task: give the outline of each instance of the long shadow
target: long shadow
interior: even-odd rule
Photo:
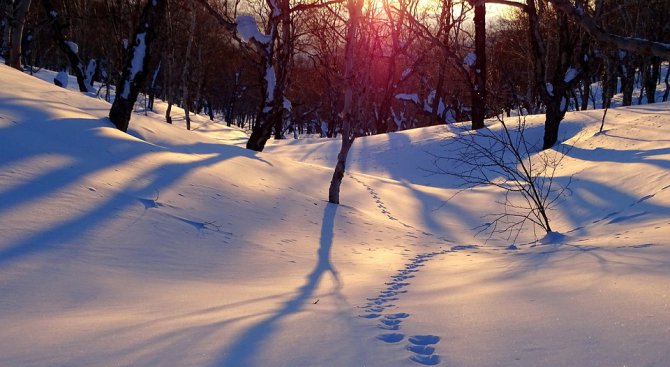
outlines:
[[[86,211],[81,215],[34,234],[15,243],[5,245],[0,251],[0,266],[10,262],[49,248],[55,244],[62,243],[68,243],[71,239],[76,238],[90,230],[94,229],[116,214],[133,205],[137,205],[139,199],[148,192],[163,189],[172,185],[195,169],[215,164],[226,159],[218,155],[202,160],[189,163],[174,163],[161,166],[152,171],[145,173],[136,179],[140,182],[148,179],[149,184],[139,187],[130,187],[120,191],[103,203],[92,209]]]
[[[0,193],[0,213],[6,212],[23,203],[44,197],[86,176],[130,161],[151,152],[144,143],[136,141],[122,141],[99,133],[94,129],[111,127],[107,119],[91,119],[73,118],[44,121],[30,121],[2,130],[0,137],[0,147],[14,146],[18,142],[26,142],[18,151],[2,151],[0,155],[0,167],[6,170],[15,162],[24,162],[34,159],[46,160],[53,159],[61,159],[70,160],[66,164],[54,170],[30,178],[19,184]],[[106,148],[118,149],[114,153],[102,150]],[[76,144],[64,143],[76,139]],[[84,151],[90,154],[82,156]]]
[[[639,150],[635,149],[629,150],[619,150],[604,148],[596,148],[592,150],[575,147],[571,147],[566,154],[571,157],[587,161],[600,162],[627,163],[644,163],[654,165],[662,169],[670,170],[670,160],[658,157],[662,157],[670,153],[670,147],[645,150]]]
[[[335,292],[339,293],[341,286],[339,275],[331,262],[330,257],[334,234],[334,222],[338,206],[328,203],[325,208],[323,217],[317,262],[313,270],[307,275],[305,284],[298,289],[296,295],[291,299],[285,302],[282,307],[271,316],[248,329],[225,351],[220,359],[213,365],[219,367],[234,367],[249,366],[254,358],[271,338],[277,334],[280,320],[301,311],[307,302],[311,300],[318,286],[321,279],[325,274],[330,273],[336,282]]]

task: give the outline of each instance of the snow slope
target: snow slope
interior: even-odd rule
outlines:
[[[133,116],[130,135],[115,130],[107,120],[108,103],[56,87],[0,65],[0,255],[0,366],[416,366],[437,364],[455,366],[665,366],[670,364],[670,273],[670,104],[610,110],[604,134],[596,134],[601,112],[570,113],[563,126],[565,144],[573,146],[558,174],[561,179],[573,177],[572,194],[553,214],[556,229],[566,235],[560,243],[542,245],[525,238],[515,251],[503,239],[476,238],[471,228],[481,223],[502,193],[483,187],[454,196],[456,186],[444,177],[431,174],[431,154],[442,151],[447,129],[438,127],[365,138],[355,141],[340,207],[324,202],[338,141],[303,144],[278,143],[261,154],[239,148],[240,133],[203,120],[196,133],[161,122],[160,116]],[[537,134],[540,117],[527,120]]]

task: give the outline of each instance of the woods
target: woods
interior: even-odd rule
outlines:
[[[217,116],[250,132],[247,148],[261,152],[270,138],[283,139],[289,133],[311,133],[325,137],[366,135],[461,121],[472,121],[472,130],[484,127],[484,120],[516,110],[546,115],[543,149],[552,148],[560,138],[560,123],[567,111],[609,107],[613,94],[623,92],[623,105],[633,105],[633,87],[637,80],[642,90],[636,101],[656,102],[656,83],[668,79],[659,66],[670,58],[670,4],[661,0],[642,2],[599,0],[588,1],[544,0],[509,1],[489,0],[371,0],[360,5],[361,18],[355,34],[356,46],[350,50],[352,17],[344,1],[266,0],[243,1],[201,0],[170,0],[151,2],[118,1],[6,0],[2,1],[2,52],[6,63],[16,68],[64,70],[76,76],[80,91],[96,93],[115,103],[109,115],[118,128],[125,131],[138,94],[167,101],[166,123],[172,123],[171,107],[178,104],[185,112],[186,127],[190,129],[190,112]],[[487,18],[486,7],[489,2],[505,6],[495,17]]]
[[[251,131],[247,148],[261,152],[269,138],[282,139],[290,132],[309,132],[332,138],[345,130],[344,108],[347,91],[346,66],[348,14],[342,1],[267,0],[263,1],[165,0],[165,10],[157,9],[150,27],[141,31],[146,2],[64,1],[60,0],[2,1],[2,50],[6,63],[16,68],[45,68],[68,71],[77,78],[81,92],[95,92],[111,101],[113,86],[123,86],[129,75],[138,78],[133,84],[138,92],[167,102],[166,122],[172,122],[171,105],[183,107],[188,126],[190,112],[209,114]],[[368,135],[417,127],[471,120],[473,129],[484,127],[484,119],[519,108],[529,113],[546,113],[545,150],[558,141],[560,122],[568,109],[606,108],[613,93],[624,93],[623,105],[633,104],[633,82],[640,81],[649,102],[655,102],[655,84],[668,75],[660,75],[660,64],[670,56],[670,5],[666,2],[531,0],[524,1],[418,0],[378,0],[362,3],[359,45],[353,52],[358,60],[356,74],[365,85],[354,96],[359,111],[355,134]],[[138,33],[150,31],[155,39],[145,50],[152,60],[141,73],[134,75],[129,63],[137,52]],[[503,4],[506,9],[487,19],[486,3]],[[602,89],[602,99],[593,97],[594,86]],[[106,87],[94,91],[94,81]],[[117,106],[111,116],[119,116]]]

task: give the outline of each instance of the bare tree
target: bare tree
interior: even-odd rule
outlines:
[[[556,203],[567,194],[570,180],[561,184],[555,177],[556,171],[565,155],[563,150],[542,150],[527,139],[525,118],[518,117],[515,125],[510,126],[500,115],[498,126],[486,127],[475,133],[464,130],[456,130],[453,138],[447,142],[448,155],[436,157],[436,166],[439,173],[446,174],[460,181],[465,188],[472,188],[480,185],[497,187],[503,190],[503,199],[500,203],[503,211],[489,214],[490,221],[480,227],[480,232],[487,231],[491,234],[507,234],[515,238],[528,222],[542,229],[547,233],[552,232],[549,213]]]
[[[345,52],[345,67],[344,74],[345,78],[344,101],[344,105],[342,113],[343,124],[341,134],[342,143],[329,189],[329,202],[339,204],[340,200],[340,188],[342,180],[344,176],[347,158],[351,147],[356,137],[356,132],[354,126],[356,119],[360,118],[356,113],[354,106],[354,97],[356,82],[355,78],[357,74],[355,70],[356,65],[357,45],[360,19],[364,1],[362,0],[347,0],[347,6],[349,17],[347,24],[347,28]]]

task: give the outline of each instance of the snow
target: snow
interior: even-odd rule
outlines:
[[[476,54],[473,52],[469,52],[465,57],[463,63],[468,66],[472,66],[475,65],[476,61]]]
[[[61,72],[57,73],[54,79],[54,83],[60,84],[61,87],[66,88],[68,87],[69,81],[69,76],[67,72],[65,71],[59,71]]]
[[[274,91],[276,87],[276,75],[273,67],[271,63],[268,63],[264,77],[267,84],[266,91],[266,97],[268,103],[273,101],[274,95]]]
[[[70,49],[73,53],[78,54],[79,49],[77,44],[75,42],[69,41],[65,41],[66,44]]]
[[[578,70],[571,67],[566,71],[564,78],[564,82],[567,83],[569,83],[576,78],[579,73]]]
[[[398,93],[400,94],[396,94],[395,98],[398,100],[405,101],[409,101],[413,102],[418,105],[420,105],[420,100],[418,94],[414,93],[409,94],[407,93]]]
[[[278,0],[268,0],[268,4],[271,6],[272,10],[272,17],[275,18],[281,16],[281,9],[277,1]]]
[[[403,80],[407,78],[413,71],[414,70],[410,67],[404,70],[401,75],[401,80]]]
[[[555,177],[561,184],[572,177],[571,194],[550,213],[555,234],[524,232],[513,246],[508,239],[477,237],[471,229],[482,223],[482,216],[495,210],[504,193],[488,186],[462,192],[455,181],[434,173],[433,154],[443,154],[453,127],[439,126],[355,139],[342,188],[342,206],[324,202],[340,139],[274,141],[262,154],[237,147],[240,131],[194,117],[195,132],[162,121],[159,114],[133,115],[128,135],[114,129],[107,117],[109,103],[45,83],[0,64],[0,208],[0,364],[10,366],[229,366],[417,366],[434,363],[444,366],[664,366],[670,364],[670,272],[670,103],[609,109],[604,133],[598,133],[602,111],[569,112],[561,125],[561,140],[569,150]],[[526,131],[530,140],[540,142],[544,116],[528,116]],[[501,128],[498,123],[487,121],[492,131]]]
[[[554,95],[553,91],[554,89],[553,84],[549,83],[546,83],[546,90],[549,95],[552,96]]]
[[[254,39],[258,42],[262,44],[269,44],[272,38],[268,35],[262,34],[259,30],[256,20],[253,16],[243,15],[237,17],[237,31],[242,40],[247,43]]]
[[[88,89],[90,90],[91,88],[97,67],[97,62],[95,59],[91,59],[89,62],[85,71],[85,83]]]

